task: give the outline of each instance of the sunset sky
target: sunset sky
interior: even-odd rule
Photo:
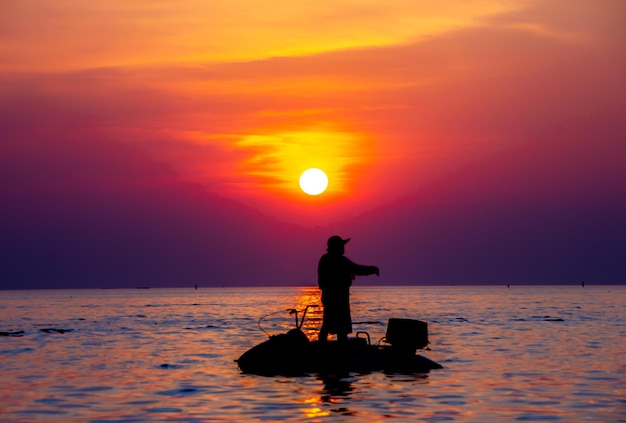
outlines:
[[[359,279],[355,283],[394,284],[626,283],[626,3],[621,0],[439,0],[320,0],[312,1],[200,0],[168,1],[0,0],[0,288],[170,286],[315,285],[317,261],[330,234],[352,238],[346,254],[356,262],[380,266],[382,276]],[[306,196],[297,185],[301,172],[310,167],[322,168],[329,176],[328,190],[319,196]]]

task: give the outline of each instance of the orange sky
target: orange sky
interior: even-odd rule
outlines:
[[[146,0],[95,2],[69,0],[52,2],[26,1],[3,3],[2,77],[27,83],[69,108],[87,109],[96,123],[114,139],[138,145],[177,170],[183,177],[268,212],[304,201],[309,212],[312,202],[298,191],[297,176],[309,166],[325,169],[331,181],[327,193],[314,201],[337,210],[369,207],[409,194],[453,169],[526,141],[512,129],[506,133],[497,127],[520,125],[509,113],[535,114],[538,98],[526,98],[537,84],[552,84],[572,61],[609,60],[614,47],[607,43],[616,33],[614,14],[625,10],[621,2],[568,2],[566,10],[561,3],[522,1],[338,1],[292,2],[222,1],[154,2]],[[601,72],[611,72],[610,63],[598,63]]]
[[[169,2],[155,3],[149,0],[115,1],[96,3],[71,0],[44,3],[32,1],[4,2],[2,26],[9,35],[9,41],[4,43],[3,50],[10,58],[8,69],[20,71],[64,71],[106,67],[170,65],[177,64],[237,63],[263,60],[274,57],[299,57],[349,49],[403,44],[435,34],[479,24],[485,17],[519,9],[530,2],[488,0],[427,2],[423,1],[392,1],[383,5],[376,0],[340,1],[321,0],[297,2],[281,0],[268,3],[251,0],[236,1],[232,0]]]
[[[506,31],[563,42],[585,42],[583,35],[517,19],[495,19],[501,16],[513,16],[532,2],[506,1],[377,2],[371,1],[274,2],[271,6],[255,1],[172,2],[132,1],[89,2],[77,1],[41,2],[30,1],[5,3],[2,26],[5,34],[0,49],[4,77],[37,80],[35,86],[67,107],[85,108],[112,138],[140,145],[156,157],[169,163],[184,177],[266,211],[291,203],[305,202],[310,209],[312,200],[298,192],[297,177],[306,167],[323,168],[331,178],[328,192],[314,201],[319,205],[332,203],[333,210],[360,208],[362,203],[381,204],[381,197],[402,195],[446,171],[447,165],[438,162],[440,154],[471,157],[491,151],[493,142],[480,135],[468,145],[460,145],[447,134],[438,134],[427,128],[409,133],[393,126],[432,120],[430,107],[442,103],[437,87],[484,72],[484,64],[468,67],[466,46],[446,43],[446,37],[466,31]],[[501,63],[499,71],[511,72],[509,63]],[[404,95],[416,96],[407,102]]]
[[[15,204],[15,216],[31,216],[25,227],[44,218],[66,217],[79,200],[97,218],[141,220],[133,211],[107,209],[141,197],[147,208],[166,210],[181,222],[192,221],[186,214],[203,210],[193,228],[231,216],[229,201],[283,226],[271,229],[289,235],[295,227],[324,228],[322,239],[339,227],[351,236],[403,234],[408,251],[426,247],[413,245],[415,238],[433,244],[446,237],[437,231],[422,239],[423,231],[450,227],[449,240],[440,256],[482,229],[483,218],[505,206],[522,214],[502,226],[521,228],[545,211],[582,210],[592,204],[605,204],[607,210],[618,211],[625,196],[626,120],[626,3],[621,0],[386,0],[260,1],[251,0],[178,1],[118,0],[99,2],[76,0],[0,1],[0,193]],[[298,188],[298,175],[308,167],[320,167],[329,174],[329,190],[316,197],[307,196]],[[50,200],[58,213],[35,217],[35,205]],[[584,225],[592,234],[598,221],[612,221],[598,216]],[[489,248],[500,251],[498,226]],[[106,205],[100,215],[84,197]],[[199,191],[210,205],[197,206]],[[180,230],[167,232],[176,239]]]

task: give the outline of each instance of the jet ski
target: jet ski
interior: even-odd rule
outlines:
[[[269,376],[294,376],[310,374],[343,374],[352,372],[367,373],[374,371],[381,371],[389,373],[426,373],[433,369],[442,369],[441,365],[423,356],[416,354],[416,350],[425,348],[429,344],[428,337],[427,323],[420,320],[389,318],[385,336],[377,344],[371,344],[368,332],[357,332],[355,337],[350,338],[346,341],[310,341],[302,329],[308,309],[318,305],[307,305],[303,312],[301,320],[298,320],[298,311],[294,309],[286,310],[295,315],[295,327],[285,333],[274,335],[268,335],[269,339],[253,347],[241,355],[236,361],[242,373]],[[260,325],[261,318],[257,324],[265,332]]]

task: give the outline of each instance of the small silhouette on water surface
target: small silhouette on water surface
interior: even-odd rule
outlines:
[[[349,299],[349,292],[352,281],[357,275],[361,276],[375,274],[379,277],[379,268],[375,266],[367,266],[356,264],[344,255],[345,251],[345,245],[350,239],[343,239],[336,235],[330,237],[327,242],[327,253],[320,258],[318,266],[318,285],[322,292],[321,300],[323,305],[323,323],[319,335],[319,340],[325,342],[329,334],[336,334],[339,341],[347,341],[347,335],[352,332],[352,326]]]

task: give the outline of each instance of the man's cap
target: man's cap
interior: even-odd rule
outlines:
[[[335,235],[330,237],[327,242],[328,248],[329,249],[335,248],[342,247],[348,242],[349,242],[351,238],[343,239],[339,236]]]

